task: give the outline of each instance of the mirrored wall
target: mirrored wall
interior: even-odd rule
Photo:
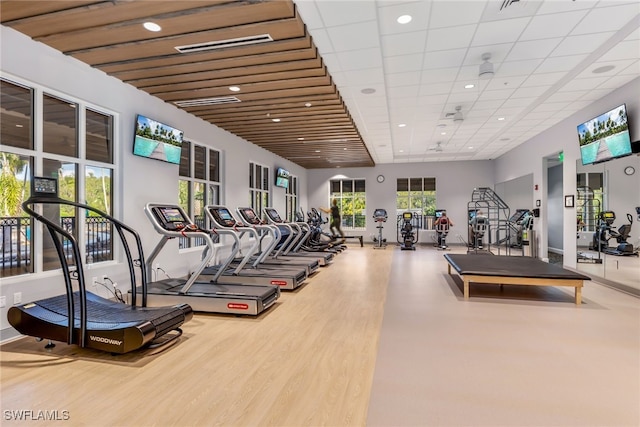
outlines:
[[[640,293],[640,257],[638,253],[640,242],[640,156],[634,155],[594,165],[583,166],[579,159],[577,165],[576,220],[577,269],[587,274],[603,278],[635,293]]]

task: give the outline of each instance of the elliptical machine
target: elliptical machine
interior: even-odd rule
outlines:
[[[633,218],[631,214],[627,214],[628,223],[619,227],[617,231],[612,228],[616,218],[614,211],[603,211],[600,216],[598,227],[593,236],[593,240],[590,249],[612,255],[621,256],[628,256],[632,255],[639,256],[639,248],[634,248],[632,244],[626,241],[628,240],[633,222]],[[616,248],[609,247],[608,242],[611,238],[615,238],[618,244]]]
[[[375,244],[373,248],[376,249],[382,249],[386,248],[387,243],[385,238],[384,240],[382,236],[383,224],[387,219],[387,210],[380,208],[377,209],[375,209],[373,216],[375,222],[378,224],[376,228],[378,229],[378,237],[373,239]]]
[[[414,233],[414,228],[412,223],[413,217],[413,213],[409,211],[404,212],[398,222],[398,232],[399,237],[398,242],[400,245],[401,250],[414,250],[416,249],[414,245],[418,241],[417,230]]]
[[[437,246],[438,250],[444,250],[448,249],[446,241],[451,224],[449,220],[446,215],[446,210],[436,210],[435,214],[436,218],[435,226],[435,230],[437,234]]]

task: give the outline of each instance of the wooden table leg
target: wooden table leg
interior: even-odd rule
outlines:
[[[580,305],[581,303],[581,286],[576,286],[575,289],[575,303],[576,305]]]
[[[464,299],[467,300],[469,299],[469,280],[464,279]]]

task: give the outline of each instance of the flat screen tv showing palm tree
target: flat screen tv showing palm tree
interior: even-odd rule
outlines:
[[[579,138],[582,164],[585,165],[603,162],[632,154],[631,141],[628,127],[626,105],[623,104],[582,124],[577,127]]]
[[[141,115],[137,115],[136,121],[133,154],[138,156],[150,158],[176,164],[180,164],[180,160],[183,137],[183,132],[172,127]]]

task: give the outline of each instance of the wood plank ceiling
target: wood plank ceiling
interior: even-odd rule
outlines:
[[[211,123],[306,168],[357,167],[374,165],[372,158],[292,1],[230,1],[226,0],[160,1],[4,1],[0,2],[0,22],[33,38],[155,96]],[[216,49],[200,50],[200,44],[231,41]],[[146,22],[153,22],[161,26],[161,32],[148,31],[142,26]],[[266,41],[244,45],[242,39],[257,36]],[[182,53],[176,49],[181,46],[192,46],[191,52]],[[240,87],[238,92],[229,91],[231,86]]]

